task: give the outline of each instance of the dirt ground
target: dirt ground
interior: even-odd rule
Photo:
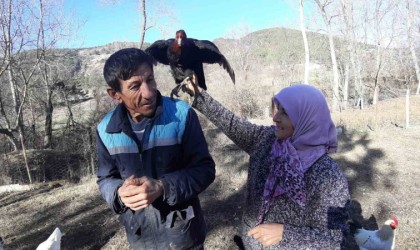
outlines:
[[[370,229],[376,228],[393,214],[400,220],[396,241],[396,249],[420,249],[420,185],[417,179],[420,173],[420,126],[403,129],[395,126],[373,131],[346,131],[340,138],[340,151],[332,156],[338,161],[349,180],[352,198],[360,204],[362,220],[365,226]],[[48,237],[55,227],[59,227],[64,234],[62,241],[62,249],[128,249],[123,231],[118,223],[117,217],[113,215],[100,197],[94,176],[78,184],[72,184],[62,181],[34,185],[33,190],[0,194],[0,234],[5,244],[4,249],[35,249],[37,245]],[[204,192],[200,195],[208,227],[208,235],[205,245],[205,249],[237,249],[233,239],[240,226],[244,189],[247,173],[247,156],[218,131],[209,129],[206,133],[209,145],[218,145],[217,149],[211,146],[211,152],[217,163],[217,180]]]

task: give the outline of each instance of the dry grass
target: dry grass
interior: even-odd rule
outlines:
[[[420,119],[419,98],[412,97],[412,126],[408,129],[399,128],[406,121],[401,110],[404,100],[396,99],[380,103],[376,108],[370,108],[363,111],[349,110],[334,114],[335,123],[345,125],[345,134],[339,137],[340,151],[333,156],[340,164],[349,180],[352,198],[360,203],[362,211],[361,216],[366,227],[374,229],[392,215],[396,215],[400,221],[396,249],[420,249],[420,216],[420,186],[416,179],[420,173],[418,152],[420,152]],[[73,184],[66,182],[56,182],[45,184],[39,184],[31,190],[14,193],[0,193],[0,235],[5,241],[5,249],[35,249],[36,245],[46,239],[57,225],[64,233],[62,241],[62,249],[128,249],[124,231],[119,224],[116,216],[112,214],[100,196],[94,177],[90,177],[78,184]],[[205,133],[212,154],[217,164],[215,182],[204,192],[200,195],[208,227],[208,236],[205,243],[206,249],[236,249],[233,237],[239,230],[244,191],[247,174],[247,166],[248,156],[234,145],[219,131],[210,125],[206,125]],[[255,121],[270,125],[270,119]]]
[[[64,234],[62,242],[64,249],[98,249],[105,244],[114,235],[118,228],[116,218],[112,216],[110,211],[107,206],[103,203],[98,194],[98,189],[93,176],[89,181],[76,185],[65,182],[54,182],[46,184],[40,184],[31,191],[17,193],[3,194],[0,198],[1,203],[0,210],[1,217],[0,220],[0,234],[5,241],[5,249],[35,249],[37,245],[46,239],[55,227],[59,227]]]
[[[373,105],[369,106],[363,110],[355,109],[349,109],[342,112],[337,112],[332,114],[334,120],[337,125],[341,125],[348,129],[367,130],[367,129],[372,130],[385,127],[406,127],[406,99],[402,97],[398,98],[390,99],[378,102],[378,104],[374,106]],[[420,96],[410,96],[410,102],[409,106],[410,112],[410,126],[420,126]]]
[[[394,214],[399,220],[399,225],[396,249],[418,249],[420,245],[420,231],[418,214],[420,213],[420,186],[417,181],[417,177],[420,173],[418,152],[420,152],[420,126],[404,129],[394,127],[363,133],[358,132],[347,133],[340,138],[340,151],[332,156],[338,161],[349,181],[352,198],[358,201],[361,205],[364,226],[370,229],[375,229]]]

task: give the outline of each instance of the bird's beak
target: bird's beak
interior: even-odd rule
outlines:
[[[178,47],[179,46],[183,45],[182,44],[182,38],[177,38]]]

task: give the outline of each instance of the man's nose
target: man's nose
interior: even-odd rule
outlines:
[[[142,87],[142,98],[144,98],[149,99],[153,97],[155,93],[155,89],[154,85],[148,84],[144,84]]]

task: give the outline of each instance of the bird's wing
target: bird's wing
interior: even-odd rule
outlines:
[[[358,229],[354,236],[356,241],[356,242],[360,248],[361,249],[378,250],[391,249],[392,242],[392,238],[387,240],[383,240],[378,237],[376,233],[378,231],[373,231],[362,229]]]
[[[200,58],[202,62],[207,63],[217,63],[223,67],[229,74],[233,82],[235,83],[235,74],[229,63],[222,53],[219,50],[215,44],[207,40],[200,40],[192,39],[195,45],[199,48]]]
[[[361,228],[357,230],[354,236],[356,242],[359,247],[363,247],[367,245],[370,245],[372,241],[375,241],[376,237],[376,235],[374,231],[372,231]]]
[[[155,60],[163,64],[169,65],[169,60],[167,54],[168,47],[176,40],[173,39],[170,39],[166,40],[157,40],[146,49],[145,48],[145,52],[152,56]]]
[[[35,249],[38,250],[60,250],[61,240],[62,234],[58,227],[56,228],[46,241],[45,241],[38,245],[39,246]]]
[[[54,242],[55,241],[47,240],[45,241],[38,245],[39,246],[35,249],[38,250],[48,250],[52,249]]]

